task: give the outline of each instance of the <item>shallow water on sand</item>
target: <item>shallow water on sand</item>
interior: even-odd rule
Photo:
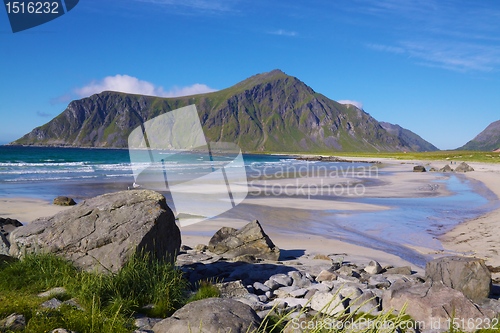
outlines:
[[[445,233],[461,222],[474,218],[500,207],[496,196],[481,183],[472,181],[458,174],[435,181],[448,189],[452,195],[412,198],[375,198],[371,197],[341,198],[343,202],[365,203],[388,207],[389,209],[373,211],[339,210],[318,211],[258,206],[243,203],[231,211],[222,215],[226,218],[245,219],[257,219],[264,222],[265,226],[274,232],[285,234],[305,235],[310,234],[343,241],[379,250],[396,255],[418,266],[423,266],[432,256],[420,252],[417,248],[423,248],[439,253],[444,249],[437,237]],[[326,249],[334,252],[342,249]]]
[[[307,208],[307,204],[295,207],[283,208],[248,203],[254,198],[267,198],[264,194],[249,197],[239,205],[220,216],[248,221],[259,219],[266,229],[285,234],[303,235],[312,234],[365,246],[398,255],[414,264],[421,265],[427,260],[426,256],[411,248],[420,247],[439,251],[443,248],[437,237],[463,221],[477,217],[498,207],[498,201],[494,194],[479,182],[474,182],[461,175],[447,175],[429,181],[446,188],[452,195],[409,198],[387,198],[359,196],[314,195],[313,199],[333,202],[338,199],[344,203],[368,204],[390,208],[375,211],[357,210],[313,210]],[[59,195],[74,197],[77,201],[102,194],[126,189],[134,182],[133,169],[127,150],[20,147],[0,147],[0,197],[26,197],[50,200]],[[306,162],[297,160],[289,156],[245,155],[245,166],[249,182],[257,181],[255,190],[261,191],[262,180],[281,185],[280,189],[291,190],[299,189],[292,197],[304,203],[312,196],[300,193],[300,183],[304,178],[317,177],[328,182],[334,180],[352,182],[350,187],[334,187],[333,183],[320,189],[334,190],[345,189],[356,190],[355,183],[368,187],[381,185],[378,177],[371,177],[371,165],[359,163]],[[167,171],[189,169],[191,173],[196,173],[200,164],[209,163],[199,156],[182,155],[179,160],[167,165]],[[274,198],[291,198],[285,193],[271,193]],[[380,176],[390,176],[390,172],[380,168]],[[194,157],[197,163],[188,159]]]

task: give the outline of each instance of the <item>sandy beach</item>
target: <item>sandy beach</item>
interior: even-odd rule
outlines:
[[[498,269],[500,266],[500,244],[498,241],[498,232],[500,229],[500,209],[497,209],[487,214],[465,222],[459,225],[442,237],[440,239],[444,247],[449,250],[469,256],[485,259],[486,264]],[[471,163],[469,164],[476,170],[466,174],[468,178],[479,181],[486,185],[499,199],[500,197],[500,164]],[[498,283],[500,279],[500,273],[494,273],[493,276]]]
[[[372,204],[354,203],[349,201],[349,194],[335,196],[335,200],[322,200],[291,197],[253,197],[245,199],[247,210],[265,211],[267,215],[259,220],[275,244],[282,249],[283,260],[292,259],[294,254],[320,254],[341,256],[343,260],[359,263],[366,263],[370,260],[377,260],[383,265],[404,266],[409,265],[421,274],[424,270],[407,261],[400,256],[360,245],[352,244],[341,239],[301,232],[300,226],[293,227],[278,221],[307,221],[310,212],[321,212],[330,210],[359,211],[379,211],[388,209],[388,207]],[[445,196],[450,194],[445,186],[435,186],[445,175],[438,173],[412,173],[413,164],[421,164],[442,167],[447,162],[409,161],[401,161],[383,160],[382,169],[391,171],[386,175],[367,180],[374,183],[365,187],[365,194],[376,198],[409,198]],[[496,232],[500,226],[500,208],[478,218],[462,223],[440,238],[445,251],[436,251],[432,249],[413,247],[414,250],[427,255],[439,255],[457,253],[484,258],[488,264],[495,267],[500,266]],[[17,219],[24,223],[28,223],[37,218],[52,215],[69,207],[54,206],[48,201],[24,198],[0,198],[0,216]],[[209,221],[181,228],[184,245],[195,246],[199,244],[207,244],[213,233],[223,226],[238,228],[252,220],[256,216],[252,215],[248,219],[223,216]],[[476,163],[469,163],[476,171],[467,173],[466,177],[483,183],[500,198],[500,165]],[[332,180],[340,184],[345,184],[350,181],[348,176]],[[277,183],[284,183],[283,179],[277,179]],[[261,186],[257,181],[251,185]]]

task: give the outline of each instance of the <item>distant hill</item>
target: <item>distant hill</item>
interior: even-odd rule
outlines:
[[[413,151],[438,151],[439,149],[435,146],[429,142],[423,139],[418,135],[413,132],[398,125],[396,125],[386,122],[380,122],[381,126],[385,129],[390,133],[397,136],[404,141],[411,147]]]
[[[298,79],[288,75],[279,70],[273,71],[253,76],[229,88],[215,92],[179,98],[163,98],[114,92],[104,92],[71,102],[63,112],[46,124],[37,128],[12,143],[20,145],[40,145],[86,147],[109,147],[126,148],[128,136],[132,130],[146,121],[166,112],[192,104],[196,104],[207,140],[214,142],[222,141],[237,143],[245,152],[323,152],[346,151],[401,151],[430,150],[415,142],[414,137],[407,134],[406,130],[389,131],[370,115],[352,105],[342,105],[316,92]]]
[[[469,150],[488,151],[492,151],[500,149],[500,120],[494,122],[487,126],[485,130],[484,130],[473,139],[457,150]]]

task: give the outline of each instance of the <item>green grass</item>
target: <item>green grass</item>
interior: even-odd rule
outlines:
[[[220,292],[218,288],[210,281],[203,281],[199,284],[197,292],[188,299],[188,302],[192,302],[197,301],[203,299],[214,297],[218,297],[220,296]]]
[[[500,163],[500,153],[475,151],[436,151],[434,152],[382,152],[378,153],[348,152],[340,152],[330,153],[327,155],[331,155],[343,157],[355,157],[378,158],[390,158],[400,160],[419,160],[442,161],[447,161],[451,160],[459,162],[463,161],[468,162]]]
[[[349,157],[370,158],[388,158],[398,160],[414,160],[418,161],[422,160],[439,161],[473,162],[494,163],[500,163],[500,153],[496,153],[488,151],[445,151],[423,152],[381,152],[331,151],[309,152],[289,152],[283,151],[281,152],[250,152],[248,153],[264,154],[273,155],[271,154],[310,155],[335,156],[349,159]]]
[[[22,332],[47,332],[61,327],[82,333],[89,332],[131,332],[135,329],[132,314],[140,312],[152,317],[167,317],[186,303],[190,287],[180,271],[171,264],[152,260],[145,256],[135,256],[116,274],[91,273],[81,271],[65,260],[50,254],[32,254],[19,261],[0,263],[0,320],[14,313],[23,314],[27,321],[27,328]],[[73,298],[83,307],[83,311],[67,305],[55,310],[42,309],[40,305],[48,298],[40,298],[36,294],[55,287],[65,287],[67,294],[57,297],[62,301]],[[216,296],[212,286],[207,284],[200,287],[196,295],[197,299]]]

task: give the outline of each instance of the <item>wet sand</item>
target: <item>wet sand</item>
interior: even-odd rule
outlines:
[[[452,230],[440,238],[445,249],[469,256],[485,259],[487,265],[500,268],[500,244],[499,240],[500,220],[500,208],[479,217],[458,225]],[[467,177],[481,182],[486,185],[500,199],[500,164],[469,163],[476,171],[467,173]],[[500,281],[500,273],[496,273],[492,276],[498,281]]]
[[[354,245],[338,237],[334,239],[310,232],[307,228],[311,214],[320,214],[331,210],[359,212],[379,211],[389,209],[382,205],[352,202],[352,193],[345,192],[340,195],[335,194],[330,200],[315,197],[309,198],[293,196],[249,196],[244,202],[240,211],[230,212],[212,220],[181,228],[183,244],[194,246],[201,243],[207,244],[212,234],[224,225],[238,228],[254,219],[259,219],[264,228],[276,245],[283,249],[283,253],[337,254],[342,256],[345,260],[363,263],[373,259],[377,260],[383,265],[392,265],[397,266],[410,265],[417,270],[422,270],[395,253],[391,254],[363,244]],[[412,168],[419,161],[398,161],[384,160],[381,166],[385,173],[376,177],[372,176],[362,181],[348,176],[329,180],[328,187],[337,184],[364,184],[364,195],[379,198],[421,198],[450,195],[446,187],[435,185],[447,176],[440,173],[412,173]],[[489,265],[500,266],[500,257],[497,252],[495,232],[500,226],[500,208],[473,220],[462,223],[440,238],[446,251],[437,251],[425,247],[412,249],[426,255],[439,255],[457,252],[486,259]],[[0,198],[0,216],[14,218],[26,224],[39,217],[52,215],[68,207],[55,206],[46,201],[28,198]],[[500,197],[500,165],[470,163],[477,171],[465,174],[467,178],[482,182],[492,191]],[[251,183],[261,190],[273,184],[273,180],[266,180],[266,185],[255,181]],[[318,179],[311,177],[299,181],[311,184],[317,183]],[[431,163],[434,167],[442,167],[447,161]],[[287,182],[279,178],[276,183]],[[421,164],[430,164],[426,160]]]

